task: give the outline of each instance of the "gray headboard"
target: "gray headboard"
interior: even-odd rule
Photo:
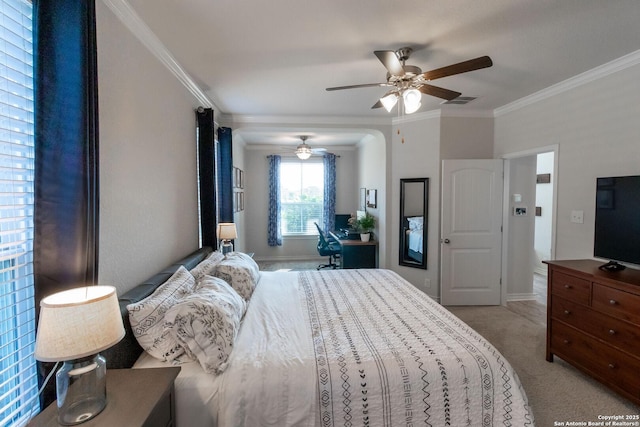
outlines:
[[[121,313],[126,333],[124,338],[118,344],[100,353],[107,359],[107,368],[112,369],[131,368],[135,362],[143,351],[136,339],[133,335],[126,306],[129,304],[140,301],[153,293],[155,289],[167,280],[181,265],[190,270],[208,256],[212,251],[212,247],[203,247],[190,254],[161,271],[125,293],[119,296],[119,301]]]

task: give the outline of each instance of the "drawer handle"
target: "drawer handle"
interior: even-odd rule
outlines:
[[[615,335],[616,333],[616,331],[612,329],[611,329],[607,332],[611,335]]]
[[[608,365],[609,369],[615,369],[616,367],[617,366],[613,363],[609,363]]]
[[[565,284],[564,287],[566,289],[571,289],[572,287],[571,285]]]
[[[563,343],[567,345],[570,344],[570,341],[566,339],[562,341],[565,342]]]
[[[568,310],[564,310],[564,314],[566,315],[570,315],[572,313]]]
[[[609,301],[610,305],[614,305],[618,304],[616,300],[612,299]]]

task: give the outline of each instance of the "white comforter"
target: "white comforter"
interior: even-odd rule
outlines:
[[[353,425],[376,426],[533,426],[532,416],[518,378],[509,364],[495,348],[465,324],[396,274],[387,270],[334,270],[318,272],[262,272],[260,281],[252,297],[226,371],[215,380],[215,392],[201,392],[207,399],[208,416],[220,427],[237,426],[343,426]],[[177,383],[178,427],[199,425],[182,421],[180,387]]]

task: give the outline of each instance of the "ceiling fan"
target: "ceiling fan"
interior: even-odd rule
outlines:
[[[298,136],[301,139],[302,143],[297,146],[295,152],[296,156],[302,160],[305,160],[310,158],[312,154],[317,154],[322,153],[327,151],[326,148],[312,148],[305,142],[309,137],[305,135]]]
[[[415,66],[405,64],[414,50],[410,47],[404,47],[395,51],[387,50],[374,51],[375,56],[380,60],[387,70],[387,81],[380,83],[372,83],[325,88],[329,91],[357,88],[370,87],[393,87],[371,107],[373,108],[383,107],[389,112],[402,97],[405,113],[410,114],[418,110],[421,105],[421,94],[431,95],[449,101],[459,97],[462,93],[428,84],[433,80],[493,66],[493,62],[489,56],[483,56],[422,73],[421,69]]]

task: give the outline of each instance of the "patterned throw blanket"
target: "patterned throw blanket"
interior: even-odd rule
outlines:
[[[316,365],[320,424],[325,426],[534,426],[533,419],[520,383],[511,366],[495,348],[468,326],[396,274],[387,270],[337,270],[318,272],[299,272],[299,281],[302,300],[312,336]]]

